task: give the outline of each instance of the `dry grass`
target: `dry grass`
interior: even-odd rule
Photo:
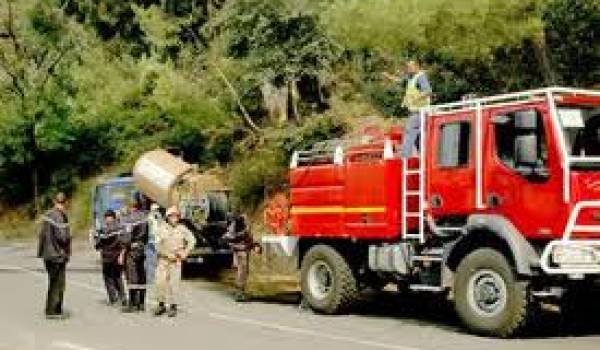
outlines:
[[[37,226],[35,221],[28,219],[29,217],[28,211],[24,208],[16,208],[18,209],[4,210],[0,215],[0,241],[5,240],[25,240],[30,239],[37,234]]]

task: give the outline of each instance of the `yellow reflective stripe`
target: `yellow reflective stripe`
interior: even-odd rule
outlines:
[[[313,207],[292,207],[290,211],[291,215],[312,214],[328,214],[351,213],[384,213],[386,209],[383,207],[352,207],[330,206],[318,206]]]

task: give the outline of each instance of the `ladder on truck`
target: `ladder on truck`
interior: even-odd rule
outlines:
[[[426,141],[425,119],[427,114],[424,108],[420,112],[420,130],[418,163],[416,167],[410,167],[410,159],[415,159],[415,157],[402,159],[401,200],[401,223],[402,237],[405,239],[412,239],[417,240],[421,243],[425,243],[425,224],[427,204],[427,200],[425,194],[425,167]],[[409,198],[416,198],[419,203],[415,212],[408,209]],[[408,224],[410,219],[416,219],[418,223],[416,232],[408,230]],[[408,188],[409,179],[418,177],[418,189]]]

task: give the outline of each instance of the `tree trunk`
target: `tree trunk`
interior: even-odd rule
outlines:
[[[300,94],[298,88],[297,80],[292,80],[288,82],[288,96],[289,102],[288,102],[290,109],[290,117],[295,119],[298,123],[300,121],[298,105],[300,100]]]
[[[41,209],[39,197],[39,174],[37,165],[35,161],[35,159],[32,165],[32,184],[33,188],[34,206],[34,215],[37,216],[41,211]]]
[[[268,112],[269,117],[272,122],[279,125],[283,125],[287,122],[288,118],[289,83],[279,88],[275,86],[269,81],[265,80],[262,85],[261,92],[263,96],[263,102]]]
[[[546,38],[544,33],[542,33],[534,39],[534,45],[538,61],[541,67],[544,77],[545,85],[556,85],[557,83],[556,75],[552,67],[551,61],[549,57],[548,49],[546,43]]]
[[[40,199],[39,192],[39,177],[38,156],[38,152],[36,136],[36,121],[34,117],[29,132],[31,148],[32,147],[31,175],[32,186],[33,188],[34,212],[34,215],[38,215],[41,211]]]

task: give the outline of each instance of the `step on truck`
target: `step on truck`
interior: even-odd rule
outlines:
[[[571,290],[588,290],[600,277],[600,92],[554,87],[432,106],[421,110],[420,152],[412,158],[401,159],[398,152],[403,138],[401,129],[392,129],[385,136],[365,142],[333,141],[293,153],[289,174],[290,220],[287,234],[266,236],[263,240],[265,246],[297,259],[301,277],[301,292],[306,303],[317,312],[335,314],[345,312],[355,303],[362,287],[379,288],[393,282],[402,290],[427,293],[445,293],[466,327],[475,333],[504,337],[513,335],[525,326],[541,301],[565,299]],[[583,301],[591,305],[600,303],[600,299]]]

